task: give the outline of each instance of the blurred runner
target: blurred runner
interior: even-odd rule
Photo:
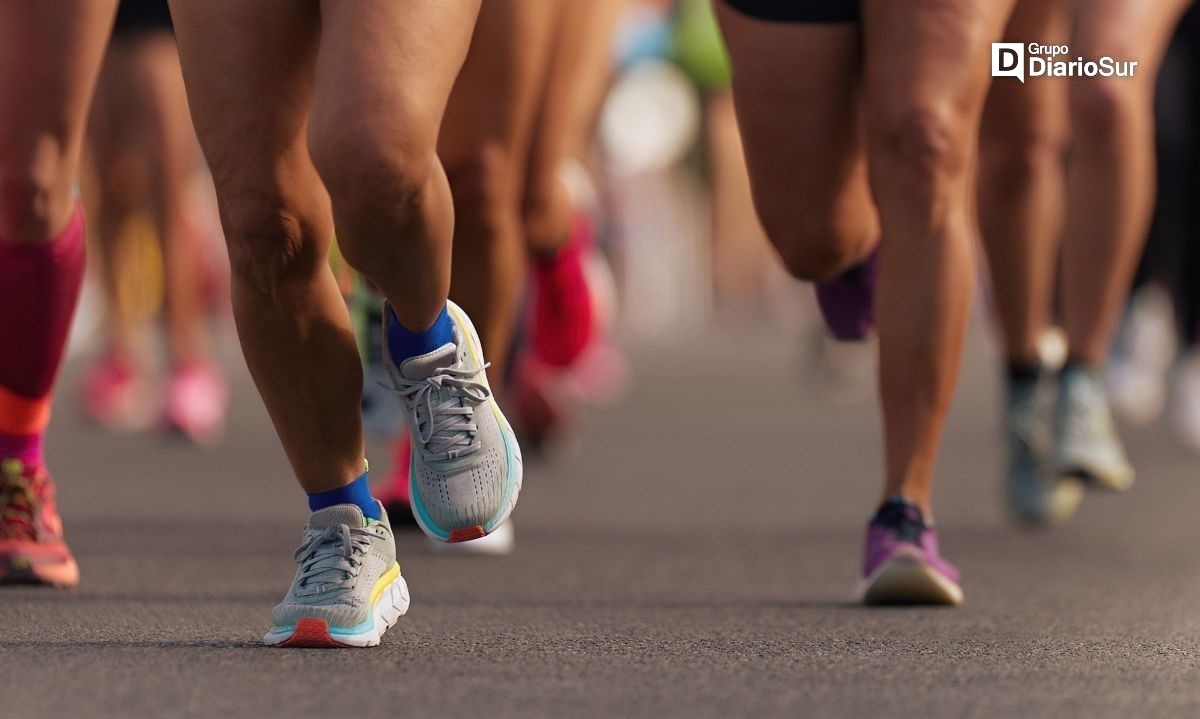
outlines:
[[[85,379],[85,400],[89,415],[104,426],[121,431],[145,429],[160,415],[166,425],[198,443],[210,443],[221,434],[229,393],[221,370],[212,359],[205,297],[210,273],[198,234],[200,226],[192,183],[201,160],[189,114],[167,0],[121,0],[109,49],[99,80],[90,128],[90,144],[97,177],[95,188],[98,207],[96,237],[101,254],[100,275],[106,301],[108,343],[104,353]],[[138,262],[133,250],[135,219],[149,209],[161,251],[161,279],[170,370],[160,400],[147,379],[151,362],[138,342],[139,316],[127,289],[152,268],[154,263]]]
[[[1159,75],[1156,105],[1158,188],[1154,219],[1133,292],[1108,366],[1107,379],[1114,410],[1127,422],[1144,425],[1157,419],[1166,408],[1177,437],[1187,447],[1200,451],[1200,357],[1196,350],[1200,334],[1200,204],[1196,200],[1200,195],[1200,7],[1193,3],[1180,24]]]
[[[50,419],[51,391],[62,357],[84,270],[84,220],[74,190],[88,108],[115,11],[115,0],[0,0],[0,309],[0,333],[10,345],[0,358],[0,583],[31,582],[73,587],[78,581],[78,568],[65,542],[55,502],[55,490],[42,453],[42,440]]]
[[[571,193],[563,176],[566,161],[585,156],[597,108],[607,86],[612,28],[623,3],[578,3],[565,0],[491,0],[483,4],[468,56],[450,98],[439,141],[439,154],[446,167],[455,202],[454,280],[450,295],[474,317],[493,364],[488,373],[494,387],[509,386],[525,432],[537,440],[558,429],[564,410],[547,386],[554,371],[571,367],[598,338],[601,323],[596,291],[586,263],[594,250],[596,218]],[[402,517],[407,508],[411,447],[403,435],[398,440],[393,474],[381,496],[391,514]],[[512,548],[512,529],[510,525],[489,538],[461,547],[465,551],[504,553]],[[531,310],[520,348],[514,348],[528,278],[532,295]],[[518,367],[508,368],[508,358],[518,357]]]
[[[502,527],[517,500],[522,471],[520,451],[489,387],[480,339],[466,313],[448,299],[454,214],[450,188],[435,149],[446,101],[468,50],[480,0],[361,0],[351,3],[287,0],[172,2],[182,64],[195,124],[215,180],[232,265],[235,320],[247,362],[312,511],[295,558],[300,567],[284,600],[273,610],[266,644],[284,646],[371,646],[407,610],[409,598],[386,513],[369,488],[361,414],[362,370],[349,315],[327,257],[335,221],[342,258],[387,296],[384,356],[394,390],[401,398],[413,457],[410,495],[416,520],[428,535],[442,542],[470,541]]]
[[[991,0],[911,0],[807,0],[726,0],[718,13],[734,65],[734,93],[759,217],[789,270],[799,278],[816,281],[819,303],[832,334],[845,339],[863,339],[877,327],[880,346],[880,380],[886,452],[882,502],[868,526],[860,596],[865,603],[962,603],[958,571],[941,557],[932,520],[932,486],[936,455],[959,368],[973,290],[971,211],[967,193],[978,127],[989,82],[990,43],[1000,37],[1011,3]]]
[[[1015,516],[1031,522],[1057,522],[1072,516],[1082,497],[1083,484],[1121,492],[1133,484],[1134,472],[1119,441],[1104,390],[1103,366],[1148,230],[1154,195],[1153,103],[1156,73],[1173,30],[1189,0],[1099,0],[1083,3],[1020,0],[1007,32],[1012,42],[1070,46],[1070,58],[1137,60],[1134,77],[1010,80],[998,82],[989,103],[982,136],[980,215],[1007,354],[1008,499]],[[1055,377],[1049,377],[1038,354],[1038,340],[1049,327],[1061,238],[1061,311],[1068,347],[1067,361]],[[1069,146],[1071,156],[1064,175],[1063,156]]]

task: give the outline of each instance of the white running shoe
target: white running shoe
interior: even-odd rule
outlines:
[[[293,555],[299,567],[289,592],[270,614],[273,626],[263,639],[267,645],[286,647],[362,647],[378,645],[383,634],[407,611],[410,601],[408,589],[397,562],[394,538],[385,512],[381,521],[366,520],[360,508],[351,504],[341,504],[311,513],[305,529],[304,541]]]
[[[1113,410],[1126,422],[1142,425],[1151,423],[1161,415],[1168,399],[1168,374],[1177,352],[1176,325],[1172,299],[1163,289],[1151,286],[1137,292],[1131,300],[1108,364],[1106,381]]]
[[[1105,393],[1103,381],[1099,372],[1077,367],[1067,367],[1060,376],[1059,396],[1056,411],[1052,454],[1056,473],[1062,477],[1078,477],[1094,487],[1115,491],[1126,491],[1132,486],[1135,476],[1118,436]]]
[[[1200,356],[1192,352],[1181,360],[1175,372],[1171,417],[1174,428],[1179,439],[1185,446],[1194,451],[1200,451]]]
[[[504,524],[516,503],[522,480],[522,458],[515,434],[496,403],[487,380],[481,342],[469,318],[455,303],[447,302],[455,340],[427,354],[409,358],[397,366],[385,348],[385,358],[395,391],[402,399],[412,450],[409,481],[413,514],[422,530],[435,540],[454,543],[475,540],[492,533]]]

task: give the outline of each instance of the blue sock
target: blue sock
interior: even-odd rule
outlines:
[[[389,353],[397,365],[410,358],[426,354],[454,341],[453,324],[448,312],[448,308],[444,306],[438,317],[430,328],[422,332],[412,332],[403,327],[389,307],[387,334],[387,341]]]
[[[314,512],[332,506],[342,504],[353,504],[359,507],[367,519],[380,520],[382,516],[379,504],[371,495],[368,479],[368,474],[364,473],[348,485],[334,490],[307,495],[310,510]]]

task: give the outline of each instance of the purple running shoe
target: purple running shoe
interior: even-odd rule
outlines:
[[[888,500],[881,506],[868,526],[862,580],[859,591],[859,599],[866,605],[897,604],[923,604],[956,606],[964,602],[957,569],[940,557],[936,532],[926,524],[920,509],[907,499],[897,496]]]
[[[878,248],[864,262],[850,269],[833,279],[815,284],[816,298],[827,328],[836,339],[843,341],[859,341],[867,339],[872,333],[874,326],[872,309],[876,282]]]

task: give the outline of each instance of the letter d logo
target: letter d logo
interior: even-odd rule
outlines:
[[[992,43],[992,77],[1014,77],[1024,84],[1025,80],[1025,46],[1020,43]]]

